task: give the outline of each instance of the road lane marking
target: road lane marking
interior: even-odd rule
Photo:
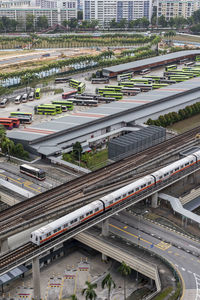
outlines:
[[[155,245],[156,246],[160,249],[164,251],[170,248],[171,246],[171,244],[161,241],[161,242]]]
[[[200,298],[200,275],[194,273],[194,277],[196,282],[196,296],[195,300],[199,300]]]

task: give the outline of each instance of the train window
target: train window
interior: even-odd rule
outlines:
[[[69,223],[72,224],[73,224],[74,221],[73,220]]]
[[[133,190],[132,190],[128,192],[129,195],[133,193],[135,191]]]
[[[90,212],[88,212],[87,211],[86,216],[89,216],[90,214]]]
[[[139,189],[139,187],[137,187],[136,190],[137,192]]]
[[[181,169],[182,168],[185,166],[181,165]]]
[[[116,201],[121,199],[121,195],[120,197],[118,197],[115,199]]]
[[[77,222],[77,219],[74,219],[74,222]]]
[[[94,211],[90,211],[90,214],[94,213],[92,212]]]
[[[40,240],[42,240],[42,237],[40,235]]]
[[[160,176],[159,179],[162,179],[162,176]]]
[[[85,217],[83,216],[84,215],[80,216],[80,220],[81,220]]]
[[[190,163],[193,163],[193,161],[190,161]]]
[[[146,184],[144,184],[140,186],[142,187],[140,188],[144,188],[146,185]]]
[[[31,233],[31,240],[33,236],[32,235]]]
[[[59,227],[58,230],[59,232],[61,229],[61,227]]]
[[[148,185],[152,184],[150,183],[152,182],[148,182]]]
[[[112,204],[113,202],[114,201],[110,201],[109,204]]]
[[[99,208],[97,208],[96,207],[95,212],[99,211]]]
[[[178,168],[175,168],[175,171],[179,170],[179,166]]]
[[[185,165],[185,166],[189,165],[189,163],[188,161]]]
[[[36,241],[38,241],[38,237],[36,235]]]
[[[55,234],[57,231],[57,229],[55,229],[54,232]]]
[[[126,197],[126,194],[123,194],[123,197]]]
[[[63,227],[66,228],[68,227],[68,223],[66,224],[64,224]]]

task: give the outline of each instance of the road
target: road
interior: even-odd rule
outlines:
[[[133,243],[152,251],[171,262],[175,267],[181,276],[184,282],[184,294],[182,299],[187,300],[196,300],[200,299],[200,259],[196,254],[200,254],[199,243],[176,233],[163,228],[142,219],[142,217],[139,221],[138,217],[126,212],[124,212],[114,218],[110,218],[110,231],[115,234],[120,236],[128,240]]]

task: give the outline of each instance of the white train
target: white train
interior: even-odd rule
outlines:
[[[157,185],[166,180],[170,177],[191,167],[196,164],[200,164],[200,150],[161,169],[134,182],[107,195],[89,204],[82,207],[51,223],[36,230],[31,233],[31,241],[35,244],[40,245],[82,223],[98,215],[103,213],[121,202],[129,198],[139,194],[146,190],[151,188]]]

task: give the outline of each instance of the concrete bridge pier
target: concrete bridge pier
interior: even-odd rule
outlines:
[[[151,196],[151,204],[152,208],[157,208],[158,206],[158,193],[157,192]]]
[[[0,242],[0,252],[1,254],[9,250],[8,243],[8,238],[4,238],[6,239],[1,239]]]
[[[108,219],[109,221],[108,217],[106,220],[102,221],[102,236],[106,237],[109,236],[109,223]],[[102,255],[102,261],[107,261],[107,257],[103,252]]]
[[[39,300],[41,299],[40,282],[40,269],[39,260],[39,256],[38,256],[32,259],[32,266],[33,282],[34,296],[34,300]]]

